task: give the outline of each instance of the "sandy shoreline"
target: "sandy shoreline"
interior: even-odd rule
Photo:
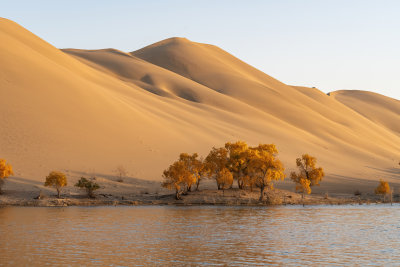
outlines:
[[[0,194],[0,206],[35,206],[39,207],[66,206],[111,206],[122,205],[126,206],[145,205],[174,205],[178,206],[193,205],[212,205],[245,206],[286,205],[302,205],[301,194],[294,192],[295,184],[290,181],[277,182],[274,186],[275,189],[269,191],[264,202],[259,201],[260,192],[258,188],[242,190],[238,189],[235,182],[233,188],[223,191],[217,189],[215,179],[204,179],[199,187],[199,191],[194,191],[182,196],[182,200],[175,200],[174,191],[163,188],[160,181],[152,181],[130,177],[124,177],[121,183],[116,176],[100,176],[94,175],[100,187],[95,193],[95,199],[87,198],[85,191],[74,186],[80,176],[68,176],[68,185],[61,190],[61,198],[57,200],[55,188],[45,187],[43,182],[34,181],[18,177],[7,178],[3,188],[3,194]],[[311,195],[305,195],[304,205],[328,205],[382,203],[382,197],[374,194],[374,189],[378,182],[363,183],[361,187],[359,181],[354,181],[354,185],[347,186],[347,190],[343,190],[343,185],[341,179],[336,179],[336,183],[331,183],[323,180],[320,186],[313,186]],[[399,184],[390,184],[394,190],[393,202],[400,202]]]
[[[0,207],[9,206],[55,207],[78,206],[117,206],[160,205],[188,206],[195,205],[207,205],[212,206],[216,205],[225,206],[265,206],[288,205],[303,205],[303,201],[300,194],[284,190],[277,189],[269,193],[264,201],[259,201],[259,191],[231,189],[224,192],[210,189],[191,192],[186,195],[182,196],[182,200],[175,200],[174,194],[169,192],[157,193],[121,195],[109,194],[97,194],[95,199],[88,198],[83,195],[62,195],[59,200],[53,195],[43,195],[40,200],[26,192],[23,194],[12,195],[11,192],[0,195]],[[390,203],[389,196],[384,203],[382,197],[372,194],[366,194],[359,196],[348,194],[335,194],[331,195],[321,194],[311,194],[304,197],[304,205],[334,205],[357,204]],[[396,194],[392,199],[394,204],[400,202],[400,197]]]

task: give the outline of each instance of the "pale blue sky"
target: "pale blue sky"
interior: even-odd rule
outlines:
[[[400,1],[392,0],[306,0],[244,1],[224,0],[174,1],[82,0],[78,1],[48,0],[0,0],[0,16],[16,21],[37,35],[59,48],[77,48],[92,49],[113,47],[124,51],[132,51],[160,40],[174,36],[186,37],[193,41],[215,44],[266,73],[286,83],[295,85],[314,86],[326,92],[342,89],[356,89],[373,91],[400,99]]]

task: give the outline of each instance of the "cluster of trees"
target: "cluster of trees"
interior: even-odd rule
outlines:
[[[248,146],[244,141],[238,141],[234,143],[227,142],[224,147],[217,148],[213,147],[206,158],[199,158],[197,152],[191,155],[186,153],[181,153],[178,160],[171,165],[163,173],[164,180],[162,186],[175,191],[176,199],[181,199],[181,194],[191,191],[193,184],[198,189],[200,182],[206,178],[215,179],[219,190],[224,190],[232,187],[235,180],[239,189],[244,189],[248,188],[252,191],[254,186],[260,189],[260,201],[264,200],[264,191],[273,188],[273,181],[284,180],[285,176],[283,163],[278,159],[278,150],[274,144],[263,144],[253,147]],[[296,184],[296,190],[309,194],[311,193],[311,186],[318,185],[324,175],[322,168],[316,168],[316,158],[306,154],[296,160],[296,163],[299,169],[299,173],[291,172],[291,178]]]
[[[178,159],[163,172],[163,176],[164,180],[162,186],[175,191],[175,195],[176,199],[181,199],[181,195],[190,191],[194,188],[198,190],[200,184],[203,179],[215,179],[218,190],[225,190],[231,188],[236,180],[238,189],[248,189],[253,190],[254,186],[260,189],[260,201],[264,200],[264,190],[273,189],[273,182],[285,179],[284,167],[282,163],[278,158],[278,150],[274,144],[261,144],[257,146],[251,147],[241,140],[234,143],[227,142],[224,147],[217,148],[213,147],[206,158],[199,157],[197,153],[191,154],[181,153]],[[290,177],[292,181],[296,184],[296,191],[301,192],[303,199],[305,194],[311,194],[311,187],[319,184],[324,176],[324,172],[322,168],[316,166],[317,161],[315,157],[305,154],[295,160],[298,168],[298,172],[291,172]],[[52,171],[46,178],[44,185],[50,187],[54,187],[57,192],[57,197],[60,199],[61,189],[67,185],[67,178],[64,173],[57,171]],[[74,186],[85,190],[88,196],[94,198],[94,191],[101,187],[92,178],[88,179],[83,176]],[[13,167],[3,159],[0,159],[0,194],[4,183],[5,179],[13,174]],[[384,196],[392,195],[393,191],[385,180],[380,180],[378,187],[375,190],[375,194]],[[127,173],[124,167],[118,166],[116,170],[118,177],[118,181],[123,182],[123,178]]]
[[[61,190],[63,187],[67,186],[67,178],[65,174],[61,172],[57,171],[52,171],[46,178],[44,185],[48,187],[52,187],[56,189],[57,193],[57,197],[60,198]],[[100,187],[95,181],[94,183],[94,179],[88,179],[84,177],[80,177],[82,178],[74,185],[77,187],[85,190],[89,198],[94,198],[94,191],[100,188]]]

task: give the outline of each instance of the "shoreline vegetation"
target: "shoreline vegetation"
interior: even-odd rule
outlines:
[[[319,186],[325,175],[322,167],[316,167],[317,158],[304,154],[295,160],[299,172],[290,172],[290,179],[294,183],[295,191],[274,188],[274,184],[286,178],[284,166],[278,158],[278,151],[274,144],[260,144],[254,147],[249,147],[244,141],[238,141],[234,143],[226,143],[224,147],[218,148],[213,147],[206,158],[198,157],[197,153],[191,154],[181,153],[178,159],[163,172],[164,180],[160,183],[147,181],[151,186],[144,187],[145,191],[135,191],[121,190],[115,183],[124,185],[127,172],[123,166],[117,166],[117,178],[114,184],[105,185],[107,180],[94,176],[89,178],[81,177],[74,186],[75,190],[71,188],[67,189],[67,177],[64,173],[57,171],[51,171],[45,180],[43,187],[35,185],[36,191],[20,190],[10,190],[6,192],[0,192],[0,206],[37,206],[41,207],[64,206],[93,206],[116,205],[216,205],[239,206],[306,205],[330,205],[353,204],[392,203],[400,202],[400,195],[395,195],[387,182],[381,179],[374,193],[361,193],[358,189],[351,194],[312,193],[312,186]],[[0,159],[0,191],[4,185],[5,179],[13,174],[12,166],[3,159]],[[45,187],[53,187],[57,192],[56,198],[48,191]],[[86,190],[86,196],[75,189]],[[97,182],[103,182],[102,186]]]

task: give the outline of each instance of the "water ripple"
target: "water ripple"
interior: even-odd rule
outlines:
[[[334,266],[349,265],[396,265],[400,263],[399,228],[400,206],[372,205],[361,206],[261,207],[86,207],[50,208],[10,207],[0,209],[0,266],[41,266],[45,265],[70,266],[84,265],[88,266],[147,266],[162,265],[172,266],[205,265],[235,266],[252,265],[294,266],[305,265],[330,265]]]

